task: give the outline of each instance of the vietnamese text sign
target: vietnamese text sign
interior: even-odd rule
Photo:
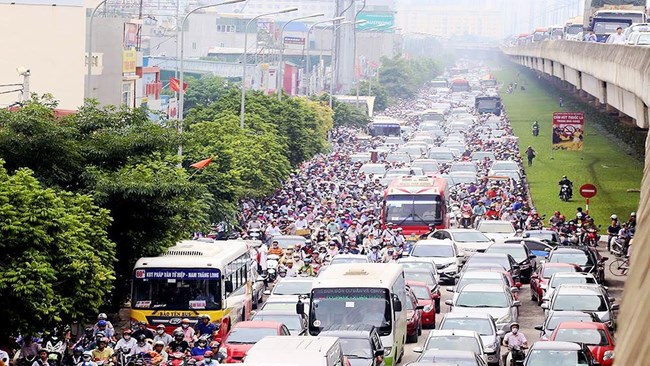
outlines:
[[[123,74],[131,74],[136,72],[136,68],[137,58],[136,52],[134,48],[127,50],[123,50],[123,55],[122,59],[123,63],[122,70]]]
[[[553,150],[562,150],[579,151],[583,149],[584,135],[584,112],[553,112],[553,134],[552,136]]]
[[[305,43],[305,38],[302,37],[286,36],[284,38],[284,44],[295,45],[304,45]]]
[[[188,280],[211,279],[220,279],[220,271],[213,269],[187,269],[170,268],[166,269],[135,269],[135,279],[171,279]]]
[[[362,31],[371,28],[375,31],[382,32],[391,32],[394,30],[389,29],[395,25],[395,16],[393,12],[365,12],[361,11],[356,19],[361,20],[365,20],[365,23],[357,24],[357,29]]]

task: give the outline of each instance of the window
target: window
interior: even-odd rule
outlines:
[[[217,24],[217,32],[224,33],[235,33],[236,31],[236,26],[234,25]]]
[[[248,280],[248,276],[250,269],[250,265],[249,254],[247,253],[226,264],[225,268],[224,281],[232,283],[232,291],[226,291],[226,297],[236,292],[241,289],[247,284]]]
[[[196,42],[192,42],[192,49],[195,50],[197,49],[197,45]]]

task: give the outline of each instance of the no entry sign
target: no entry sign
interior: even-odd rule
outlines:
[[[587,199],[594,197],[597,193],[597,189],[595,185],[591,184],[583,184],[580,188],[580,192],[581,196]]]

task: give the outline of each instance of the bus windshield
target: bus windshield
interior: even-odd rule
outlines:
[[[386,200],[386,207],[384,219],[385,223],[392,223],[398,226],[418,226],[432,224],[443,224],[442,209],[442,198],[438,195],[399,195],[397,196],[388,196]]]
[[[481,110],[486,109],[497,109],[499,106],[499,98],[477,98],[476,101],[476,105],[477,109]]]
[[[132,309],[166,309],[181,310],[204,309],[221,309],[221,278],[219,269],[136,269],[133,284]]]
[[[399,123],[384,123],[374,122],[369,124],[369,134],[372,136],[395,136],[399,137],[401,133],[401,127]]]
[[[312,290],[309,320],[310,335],[316,335],[325,327],[337,324],[368,324],[376,326],[380,335],[390,335],[392,328],[392,309],[390,305],[388,289],[380,288],[318,288]]]

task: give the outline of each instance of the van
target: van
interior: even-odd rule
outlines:
[[[256,343],[247,353],[244,362],[247,365],[266,365],[270,364],[298,366],[346,366],[348,363],[344,356],[339,338],[322,336],[312,337],[290,336],[267,336]]]

